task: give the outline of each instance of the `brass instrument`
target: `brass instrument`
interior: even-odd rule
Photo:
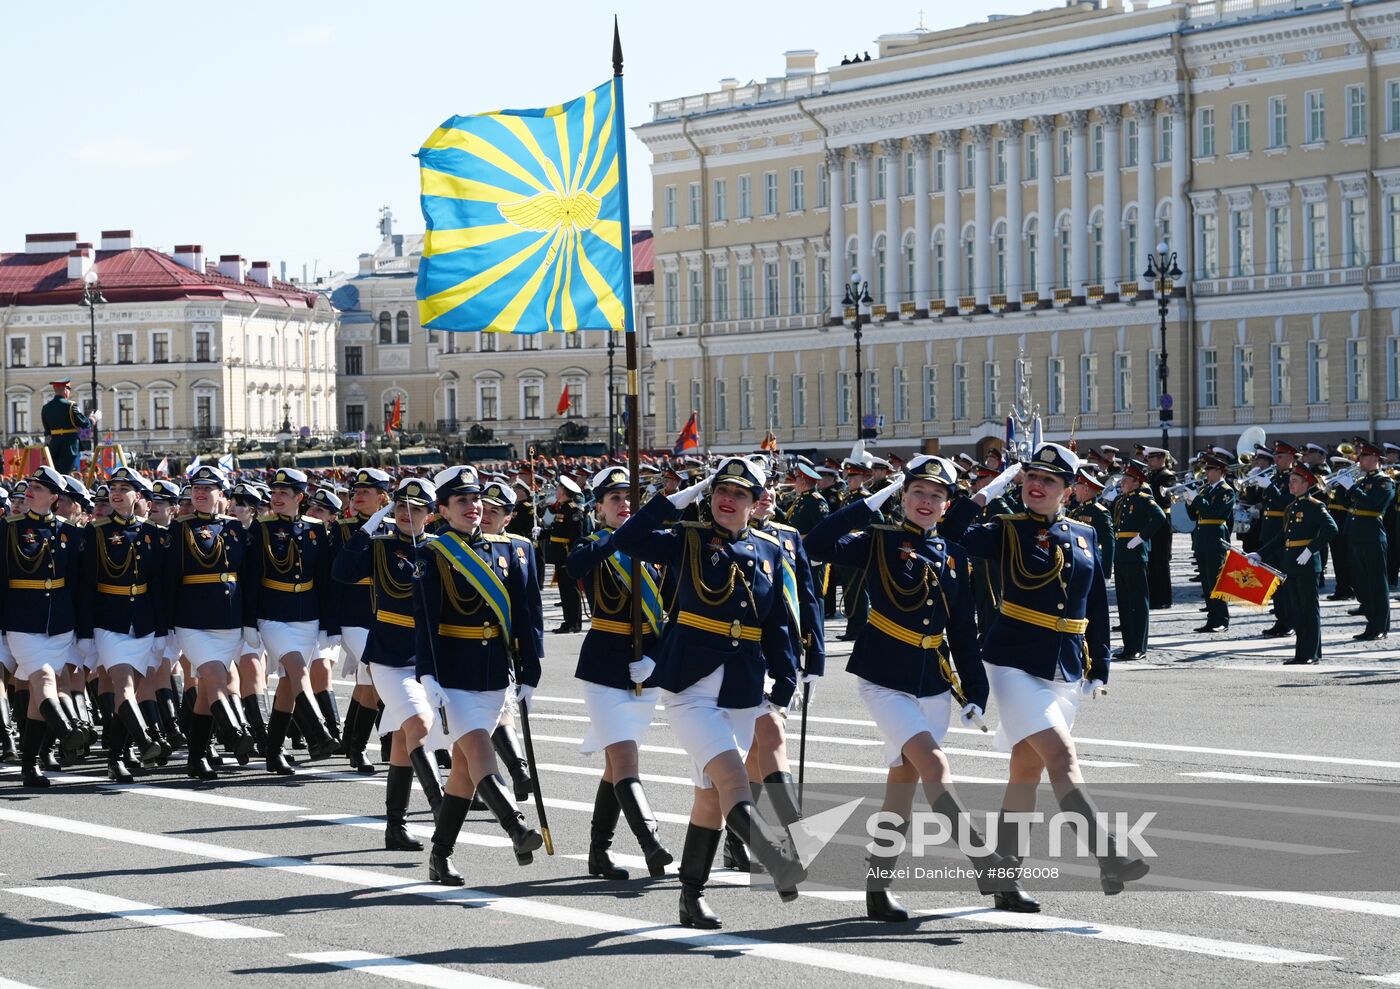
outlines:
[[[1352,483],[1361,480],[1367,472],[1358,465],[1354,465],[1323,479],[1323,489],[1329,493],[1345,479],[1350,479]]]

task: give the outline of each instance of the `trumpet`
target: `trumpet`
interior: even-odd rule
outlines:
[[[1367,472],[1358,465],[1354,465],[1327,477],[1323,481],[1323,490],[1329,492],[1344,480],[1349,479],[1353,484],[1363,478]]]

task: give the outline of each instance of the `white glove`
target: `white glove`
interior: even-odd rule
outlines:
[[[433,708],[448,708],[448,697],[434,676],[423,676],[420,680],[429,704]]]
[[[767,700],[766,704],[768,711],[782,719],[785,719],[787,715],[787,709],[782,707],[772,700]],[[801,703],[796,694],[793,697],[794,710]]]
[[[1116,489],[1111,491],[1107,491],[1102,495],[1101,499],[1105,505],[1110,505],[1120,496],[1121,492]]]
[[[791,711],[800,711],[804,703],[809,703],[815,697],[817,681],[821,679],[820,675],[803,673],[798,673],[798,687],[794,692],[790,705]]]
[[[101,409],[95,410],[89,413],[89,419],[94,423],[98,423],[102,417]]]
[[[978,492],[984,505],[1004,493],[1021,471],[1021,466],[1018,462],[1005,469]]]
[[[1135,549],[1141,546],[1144,541],[1140,536],[1133,536],[1127,544],[1127,548],[1131,549]]]
[[[1251,552],[1246,554],[1246,558],[1250,564],[1257,566],[1262,564],[1262,559],[1259,553]]]
[[[392,503],[381,508],[370,517],[362,527],[362,530],[371,535],[378,531],[385,518],[391,514],[393,510]]]
[[[714,475],[710,475],[697,483],[667,496],[674,508],[683,509],[701,498],[710,488]]]
[[[260,636],[258,630],[254,627],[246,625],[243,629],[243,641],[246,648],[251,652],[255,652],[259,651],[261,644]]]
[[[632,683],[639,684],[645,683],[651,676],[657,667],[655,661],[649,657],[644,656],[639,660],[628,664],[629,670],[629,676]]]
[[[1084,679],[1080,681],[1079,688],[1081,696],[1087,699],[1096,699],[1108,695],[1108,688],[1101,681]]]
[[[1310,548],[1304,548],[1297,558],[1297,562],[1299,565],[1303,565],[1309,562],[1313,555],[1313,554]]]
[[[1355,482],[1355,478],[1349,475],[1343,475],[1339,476],[1337,483],[1345,489],[1350,490],[1353,486]]]
[[[538,540],[542,531],[541,526],[534,526],[531,531],[531,540],[536,541]]]
[[[961,710],[961,718],[964,724],[970,726],[980,728],[984,733],[988,730],[983,719],[984,713],[982,707],[974,703],[967,703]]]
[[[555,519],[555,515],[553,511],[549,509],[546,509],[542,517],[542,522],[545,527],[551,526]]]
[[[1194,502],[1199,493],[1196,489],[1192,489],[1184,492],[1184,500],[1188,505]]]
[[[95,649],[95,644],[93,639],[90,638],[76,639],[76,650],[80,658],[85,660],[89,659],[94,655]]]
[[[528,709],[536,688],[527,684],[519,683],[516,688],[518,703]]]
[[[904,481],[904,475],[902,472],[894,475],[889,479],[889,483],[881,490],[863,499],[866,506],[873,512],[879,512],[886,501],[902,488]]]
[[[1251,484],[1255,487],[1261,489],[1266,490],[1272,487],[1272,483],[1270,479],[1264,476],[1259,476],[1251,480]]]

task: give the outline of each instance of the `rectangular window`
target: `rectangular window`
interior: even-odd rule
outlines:
[[[790,172],[789,193],[789,211],[801,211],[805,209],[805,170],[801,168],[791,168]]]
[[[1098,365],[1098,354],[1088,353],[1081,355],[1080,407],[1082,413],[1091,414],[1098,412],[1098,383],[1097,379]]]
[[[829,270],[830,266],[830,259],[825,257],[818,257],[816,274],[818,298],[818,307],[817,311],[824,314],[829,312],[831,307]],[[805,294],[798,297],[805,298]]]
[[[740,377],[739,384],[740,389],[739,398],[739,428],[744,431],[752,428],[753,419],[752,414],[752,380],[749,376]]]
[[[904,367],[896,367],[893,372],[894,390],[894,417],[897,422],[908,422],[908,387],[907,372]]]
[[[769,317],[777,317],[780,312],[779,272],[779,265],[775,262],[764,262],[764,293],[765,315]]]
[[[753,270],[752,264],[739,265],[739,319],[752,319],[754,315],[754,293]]]
[[[346,405],[345,412],[345,427],[347,431],[356,432],[362,432],[365,428],[365,407],[361,404]]]
[[[521,350],[527,350],[536,351],[541,349],[541,337],[537,334],[524,334],[520,336]]]
[[[1306,203],[1305,210],[1306,261],[1308,271],[1326,270],[1330,266],[1327,250],[1326,207],[1325,203]]]
[[[847,186],[845,204],[854,204],[857,199],[857,165],[854,159],[848,159],[846,162],[846,184]]]
[[[1326,404],[1329,400],[1330,392],[1328,366],[1328,342],[1320,339],[1308,342],[1308,402],[1313,405]]]
[[[994,183],[999,185],[1006,184],[1006,140],[999,138],[995,141],[994,150]]]
[[[713,184],[713,201],[711,221],[723,221],[727,219],[727,182],[723,179],[714,179]]]
[[[1197,214],[1197,269],[1199,278],[1210,279],[1219,278],[1219,261],[1217,216],[1212,213]]]
[[[12,337],[10,341],[9,354],[9,366],[15,368],[22,368],[27,367],[27,337]]]
[[[94,342],[89,334],[81,337],[82,346],[81,353],[81,363],[85,365],[91,365],[94,361]]]
[[[166,332],[153,332],[152,337],[152,363],[168,363],[170,355],[170,335]]]
[[[796,315],[802,314],[805,310],[805,266],[803,261],[793,259],[789,264],[790,313]]]
[[[663,196],[663,224],[667,229],[676,227],[677,210],[676,187],[672,185],[664,187]]]
[[[875,188],[873,198],[878,201],[886,198],[888,193],[889,173],[889,156],[877,156],[875,160]]]
[[[806,426],[806,376],[802,374],[793,374],[792,379],[792,418],[793,426],[800,428]]]
[[[1174,118],[1172,114],[1166,113],[1158,117],[1159,126],[1158,143],[1158,161],[1166,162],[1171,160],[1173,152],[1174,128]]]
[[[664,316],[666,325],[674,325],[679,323],[679,273],[675,271],[665,271],[663,277]]]
[[[1395,133],[1400,132],[1400,80],[1389,80],[1386,89],[1387,94],[1386,113],[1387,124],[1386,129],[1387,133]]]
[[[499,348],[499,337],[497,333],[493,332],[483,332],[477,334],[478,352],[496,352]]]
[[[1104,126],[1100,123],[1095,123],[1091,128],[1091,138],[1090,142],[1091,156],[1090,171],[1102,171],[1104,166]]]
[[[817,208],[828,208],[830,203],[830,169],[824,162],[818,165]]]
[[[945,192],[946,152],[941,146],[934,153],[933,191],[938,193]]]
[[[47,366],[61,366],[63,362],[64,338],[60,336],[45,336],[45,358]]]
[[[1000,367],[995,361],[984,363],[984,419],[991,420],[997,419],[999,415],[999,399]]]
[[[347,376],[362,375],[364,371],[364,355],[362,346],[346,346],[344,352],[344,372]]]
[[[836,409],[837,425],[848,425],[852,419],[851,404],[851,372],[836,372]]]
[[[541,418],[543,383],[540,379],[526,379],[522,384],[522,413],[524,418],[531,419]]]
[[[676,382],[668,380],[665,384],[666,418],[667,433],[676,433],[679,428],[678,413],[678,390]]]
[[[1285,97],[1277,96],[1269,98],[1269,110],[1270,133],[1269,147],[1277,149],[1286,147],[1288,142],[1287,129],[1287,102]]]
[[[768,375],[765,381],[765,397],[767,413],[766,428],[775,429],[781,427],[781,419],[779,379],[774,375]]]
[[[1345,93],[1346,115],[1346,139],[1357,139],[1366,137],[1366,95],[1365,86],[1358,84],[1346,86]]]
[[[1270,401],[1272,407],[1285,407],[1291,402],[1291,396],[1289,369],[1290,360],[1288,343],[1274,343],[1270,349]]]
[[[1235,351],[1235,362],[1234,403],[1236,407],[1249,407],[1254,405],[1253,370],[1253,350],[1251,346],[1236,346]]]
[[[479,415],[482,420],[491,421],[498,420],[500,415],[499,402],[499,384],[494,381],[481,381],[478,387],[478,397]]]
[[[1269,237],[1269,270],[1272,275],[1290,272],[1291,255],[1290,208],[1275,206],[1268,209]]]
[[[727,267],[716,267],[714,271],[714,319],[721,321],[728,320],[730,316],[729,309],[729,272]],[[750,269],[750,284],[751,282],[751,266]]]
[[[1200,408],[1215,408],[1218,404],[1218,378],[1217,355],[1215,349],[1204,349],[1200,352]]]
[[[195,334],[195,360],[198,362],[208,362],[212,360],[211,339],[211,332],[207,330],[198,330]]]
[[[1363,197],[1348,198],[1343,201],[1345,220],[1345,263],[1347,267],[1364,267],[1367,263],[1368,233],[1367,210],[1367,202]]]
[[[963,363],[955,363],[953,367],[953,420],[967,420],[967,365]]]
[[[1395,401],[1400,400],[1400,337],[1391,336],[1387,338],[1386,345],[1386,396],[1388,401]]]
[[[729,427],[728,422],[727,393],[727,379],[719,378],[714,381],[714,399],[713,418],[716,431],[727,431]]]
[[[134,428],[135,410],[135,395],[130,393],[123,393],[118,396],[117,405],[117,430],[130,430]]]
[[[1069,175],[1071,168],[1071,131],[1067,128],[1060,128],[1057,133],[1058,137],[1059,165],[1058,175]]]
[[[170,428],[171,396],[168,392],[158,392],[153,395],[152,404],[152,427],[157,430],[166,430]]]
[[[752,218],[752,175],[744,174],[739,176],[738,192],[737,217],[741,219]]]
[[[1215,120],[1213,107],[1202,107],[1197,109],[1197,156],[1204,158],[1214,157],[1215,153]]]
[[[880,407],[880,400],[879,377],[878,372],[867,368],[864,372],[865,376],[865,391],[863,401],[863,414],[868,416],[876,413]]]
[[[120,364],[131,364],[134,360],[134,335],[129,333],[121,333],[117,335],[117,362]]]
[[[586,338],[584,333],[580,332],[568,332],[563,335],[563,343],[565,349],[581,349]],[[645,346],[645,339],[639,339],[639,345]],[[652,317],[649,316],[647,328],[650,329]]]
[[[1138,121],[1134,118],[1129,118],[1125,123],[1124,156],[1126,166],[1133,167],[1139,163],[1139,128]]]
[[[776,172],[764,172],[764,215],[775,215],[778,211],[778,180]]]
[[[1052,356],[1047,359],[1047,382],[1048,414],[1053,415],[1063,415],[1065,408],[1065,369],[1064,356]]]
[[[688,314],[690,323],[699,323],[702,319],[703,300],[702,295],[702,280],[701,271],[697,268],[689,268],[688,273]],[[490,334],[483,334],[483,336],[490,336]]]
[[[1368,361],[1369,352],[1367,339],[1354,338],[1347,341],[1347,384],[1348,402],[1358,403],[1369,401]]]
[[[701,222],[702,204],[700,183],[694,181],[688,185],[688,225],[697,225]]]
[[[1242,153],[1251,151],[1250,134],[1249,103],[1234,103],[1231,107],[1231,153]]]
[[[1114,358],[1114,407],[1117,412],[1131,411],[1133,407],[1132,378],[1132,367],[1131,354],[1125,353],[1115,353]]]
[[[692,380],[691,385],[691,402],[690,409],[699,411],[702,407],[702,393],[703,389],[699,380]]]
[[[903,175],[902,194],[907,195],[913,195],[915,186],[915,152],[907,151],[902,153],[902,169]]]
[[[1232,272],[1236,277],[1252,275],[1254,271],[1252,254],[1253,248],[1252,211],[1246,210],[1238,210],[1231,212]]]
[[[970,142],[963,145],[963,171],[961,188],[972,188],[975,184],[975,161],[976,147],[974,143]]]
[[[924,365],[922,379],[922,420],[927,423],[937,421],[937,365]]]
[[[1323,91],[1310,91],[1305,94],[1306,112],[1306,144],[1322,143],[1325,139],[1325,100]]]
[[[1038,178],[1038,133],[1027,133],[1024,140],[1026,157],[1023,173],[1027,178],[1033,180]]]
[[[1388,263],[1395,263],[1400,254],[1400,194],[1391,194],[1386,197],[1387,221],[1386,229],[1387,241],[1386,247]]]

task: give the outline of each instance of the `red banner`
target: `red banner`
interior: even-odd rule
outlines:
[[[1267,606],[1280,583],[1280,574],[1267,566],[1252,564],[1242,553],[1229,549],[1210,597],[1230,602],[1262,607]]]

